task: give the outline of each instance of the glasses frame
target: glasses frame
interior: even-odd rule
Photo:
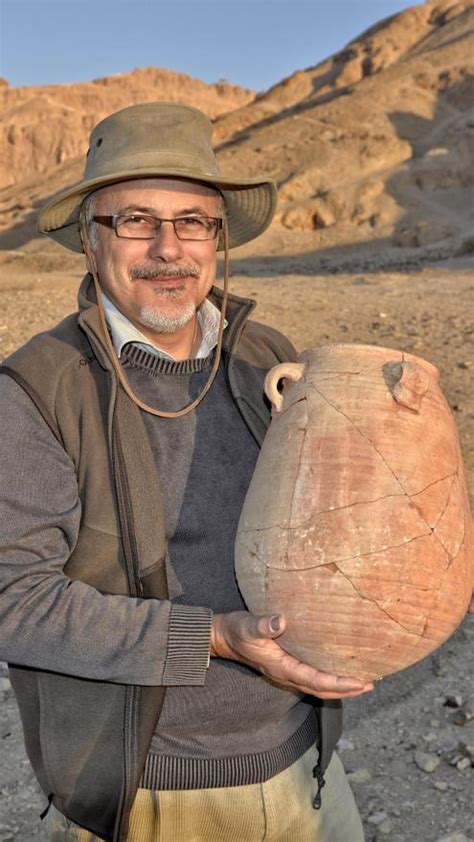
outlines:
[[[175,235],[180,241],[207,242],[217,239],[223,227],[223,219],[219,217],[203,216],[186,216],[171,218],[156,217],[149,214],[116,214],[109,216],[92,216],[93,221],[113,229],[117,238],[131,240],[153,240],[158,236],[161,230],[161,223],[168,222],[172,223]],[[124,236],[118,233],[117,228],[117,221],[121,218],[134,215],[144,217],[155,220],[160,223],[151,236],[141,237],[134,237]],[[211,220],[216,223],[216,230],[212,236],[203,238],[183,237],[178,233],[175,223],[181,220],[189,220],[187,219],[207,220]]]

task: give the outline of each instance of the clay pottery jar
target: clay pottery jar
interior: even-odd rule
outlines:
[[[236,576],[248,609],[257,614],[284,613],[289,624],[278,643],[301,660],[327,672],[370,680],[388,675],[418,661],[443,643],[463,620],[471,596],[474,577],[472,561],[473,532],[457,432],[452,415],[438,385],[438,372],[434,366],[412,355],[375,346],[353,345],[328,345],[303,352],[299,363],[278,365],[268,373],[264,389],[273,403],[273,415],[241,514],[236,543]],[[282,377],[286,383],[281,395],[276,386]]]

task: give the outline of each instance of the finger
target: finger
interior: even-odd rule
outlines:
[[[298,688],[300,692],[323,699],[340,699],[342,700],[357,697],[373,689],[372,687],[368,686],[365,688],[360,690],[354,691],[339,692],[319,691],[309,688]]]
[[[316,690],[314,686],[302,685],[298,685],[293,682],[280,680],[275,682],[276,683],[283,687],[297,690],[302,693],[312,695],[322,699],[343,699],[355,697],[371,691],[375,688],[372,682],[366,682],[361,689],[348,691],[332,691]]]
[[[355,698],[360,696],[367,692],[369,692],[374,688],[368,687],[362,690],[347,692],[340,693],[334,692],[326,692],[322,691],[316,692],[313,691],[308,694],[325,700],[327,699],[331,700],[332,699],[347,700],[345,699]]]
[[[273,639],[281,635],[284,631],[286,627],[286,623],[284,617],[278,614],[274,614],[253,618],[256,620],[255,629],[255,636],[257,637]]]
[[[335,689],[320,689],[319,692],[322,695],[327,693],[329,697],[346,697],[359,695],[363,693],[372,691],[374,688],[374,683],[370,681],[368,682],[361,682],[358,687],[354,687],[350,689],[344,689],[340,686]]]
[[[309,687],[313,693],[318,691],[323,692],[323,691],[340,694],[348,692],[363,692],[368,683],[367,689],[372,689],[373,685],[357,678],[351,677],[340,676],[321,671],[299,661],[291,656],[287,655],[282,660],[282,677],[290,681],[300,687],[305,686]]]

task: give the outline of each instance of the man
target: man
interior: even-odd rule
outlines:
[[[56,197],[40,216],[40,229],[70,249],[85,253],[88,272],[79,290],[79,311],[51,330],[34,338],[5,362],[0,383],[3,412],[2,463],[6,482],[2,503],[2,658],[8,660],[23,722],[27,752],[49,802],[50,839],[163,840],[316,840],[352,842],[363,839],[361,823],[339,761],[331,754],[340,732],[340,699],[361,694],[373,685],[322,673],[287,655],[277,642],[286,625],[284,616],[255,617],[246,611],[233,575],[233,545],[240,511],[269,418],[261,383],[271,365],[294,356],[292,345],[276,331],[247,319],[254,303],[227,294],[227,258],[223,293],[214,287],[217,248],[236,246],[259,235],[272,220],[276,191],[272,182],[221,177],[210,143],[211,122],[199,111],[179,105],[152,103],[126,108],[101,122],[92,133],[84,180]]]

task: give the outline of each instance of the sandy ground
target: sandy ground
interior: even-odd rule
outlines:
[[[454,637],[436,653],[415,666],[379,682],[371,695],[346,703],[346,724],[340,751],[362,814],[368,842],[385,839],[400,842],[474,841],[472,767],[474,748],[472,709],[474,702],[474,617],[466,619]],[[375,344],[406,350],[428,359],[440,369],[442,387],[454,413],[461,436],[470,492],[474,496],[474,406],[469,400],[474,365],[472,301],[474,286],[474,260],[439,263],[414,271],[347,274],[307,274],[278,261],[278,274],[272,274],[271,262],[253,260],[247,271],[241,262],[231,284],[234,292],[258,299],[256,317],[285,331],[299,349],[324,342],[351,342]],[[0,359],[33,334],[49,326],[74,309],[79,273],[31,271],[14,262],[4,264],[0,286]],[[3,760],[0,771],[0,842],[31,842],[44,839],[37,817],[46,800],[38,792],[23,747],[17,711],[5,672],[0,672],[0,694],[4,697],[0,712],[0,733]]]

